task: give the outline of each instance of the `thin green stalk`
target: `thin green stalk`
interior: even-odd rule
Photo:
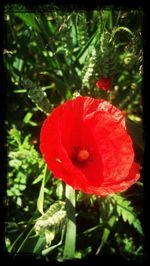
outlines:
[[[71,186],[67,185],[66,186],[65,194],[66,200],[66,206],[68,219],[66,227],[66,235],[64,251],[63,255],[64,259],[73,259],[75,256],[76,235],[76,229],[75,212],[75,205],[76,201],[75,196],[75,191]]]
[[[23,235],[28,229],[28,227],[27,225],[27,229],[26,227],[25,229],[17,238],[12,245],[10,252],[11,250],[12,252],[16,244]],[[44,175],[45,184],[45,186],[48,181],[50,176],[50,173],[48,169],[47,168],[46,166],[45,168],[45,177]],[[32,232],[31,230],[33,230],[33,226],[32,228],[27,235],[26,237],[19,248],[18,247],[17,253],[18,253],[27,240],[28,239],[28,235],[29,237],[31,232]],[[34,214],[30,219],[28,222],[28,225],[30,225],[31,225],[38,213],[38,210],[36,210]]]
[[[114,216],[113,216],[109,219],[107,227],[105,227],[103,232],[101,242],[97,250],[95,255],[98,255],[100,252],[102,248],[108,239],[109,235],[110,235],[111,229],[114,225],[116,221],[116,217]]]
[[[24,228],[26,229],[22,232],[21,233],[13,243],[11,247],[10,253],[12,251],[13,251],[14,248],[16,244],[25,232],[26,232],[27,228]],[[32,223],[35,219],[35,218],[37,215],[38,211],[36,210],[34,213],[34,214],[30,219],[28,222],[28,224],[32,224]]]
[[[28,240],[29,236],[30,236],[34,229],[34,225],[31,229],[22,243],[16,253],[19,253],[27,240]]]

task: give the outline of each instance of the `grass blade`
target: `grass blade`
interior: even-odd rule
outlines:
[[[44,193],[45,179],[47,170],[47,166],[45,166],[43,178],[40,191],[39,196],[37,202],[37,208],[41,214],[44,214],[43,208],[44,200]]]

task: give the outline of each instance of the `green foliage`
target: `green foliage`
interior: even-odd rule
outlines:
[[[135,212],[133,207],[131,205],[131,201],[128,200],[118,195],[114,195],[113,198],[116,202],[116,210],[119,215],[119,217],[120,215],[125,223],[127,220],[129,224],[134,226],[135,229],[142,235],[143,235],[143,232],[140,221],[137,216]]]
[[[47,8],[45,12],[36,12],[21,5],[6,5],[5,12],[6,37],[4,41],[4,48],[3,55],[5,67],[7,74],[7,119],[6,124],[8,135],[8,144],[7,191],[5,199],[5,205],[7,210],[5,235],[7,251],[15,254],[22,253],[30,253],[47,260],[55,260],[62,261],[68,258],[83,258],[89,254],[120,254],[130,259],[139,260],[143,255],[143,232],[141,224],[142,212],[141,204],[143,191],[141,186],[135,185],[122,195],[114,195],[104,198],[84,194],[80,191],[74,192],[66,189],[62,181],[54,178],[52,174],[46,169],[44,161],[39,152],[39,146],[40,128],[46,116],[55,107],[66,100],[76,96],[80,91],[80,95],[89,95],[96,98],[103,98],[125,111],[127,118],[127,129],[133,140],[136,159],[141,164],[143,151],[142,125],[142,110],[141,97],[143,58],[141,33],[143,14],[141,10],[115,10],[110,8],[88,11],[75,11],[61,10],[56,7]],[[112,83],[109,94],[96,88],[96,81],[104,77],[111,77]],[[42,216],[38,217],[40,212]]]
[[[106,243],[111,232],[111,230],[114,225],[116,220],[115,216],[111,216],[111,217],[108,221],[108,223],[107,223],[109,227],[106,226],[103,232],[100,245],[97,250],[96,253],[97,256],[100,252],[104,244]]]
[[[126,256],[126,257],[128,261],[132,259],[134,261],[136,261],[138,257],[138,261],[139,263],[143,261],[141,259],[143,252],[143,248],[142,244],[139,245],[135,244],[135,243],[132,236],[127,236],[127,234],[123,234],[122,239],[116,232],[115,237],[116,241],[118,245],[120,248],[121,253],[125,256]]]
[[[9,168],[8,179],[8,188],[7,193],[8,197],[13,197],[14,201],[16,198],[16,201],[17,205],[22,206],[22,196],[24,191],[27,187],[27,181],[31,174],[34,174],[34,169],[36,172],[36,168],[42,169],[43,165],[43,160],[39,155],[39,153],[35,150],[34,146],[29,143],[30,135],[26,136],[23,140],[21,135],[21,131],[19,130],[14,126],[10,131],[9,129],[8,141],[10,146],[9,147],[8,155],[9,161],[9,165],[8,163]]]

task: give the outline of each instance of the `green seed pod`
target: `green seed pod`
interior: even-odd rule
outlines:
[[[50,208],[39,218],[37,220],[34,227],[36,234],[37,235],[42,236],[40,235],[45,235],[47,244],[50,245],[55,236],[58,232],[62,230],[63,226],[64,226],[66,221],[66,217],[65,202],[59,201],[56,202],[50,206]]]
[[[28,96],[31,100],[38,108],[39,109],[45,113],[48,114],[50,111],[51,105],[48,99],[46,94],[43,90],[30,80],[28,79],[24,80],[23,81],[23,85],[27,90],[27,94]]]

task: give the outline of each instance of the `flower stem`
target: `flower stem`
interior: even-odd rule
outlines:
[[[67,185],[66,186],[65,194],[66,200],[66,205],[67,215],[68,219],[66,227],[66,237],[65,242],[64,251],[63,255],[64,259],[73,259],[75,256],[76,235],[76,229],[75,212],[75,205],[76,201],[75,196],[75,191],[71,186]]]

